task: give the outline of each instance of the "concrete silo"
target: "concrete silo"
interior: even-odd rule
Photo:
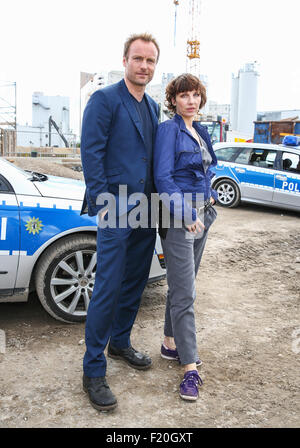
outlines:
[[[238,77],[232,77],[231,104],[231,126],[232,130],[248,136],[253,136],[254,128],[253,122],[257,119],[257,87],[258,73],[255,67],[255,63],[248,63],[241,69],[239,71]]]
[[[237,130],[238,120],[238,108],[239,88],[239,78],[232,75],[231,94],[230,118],[230,121],[232,129]]]
[[[239,87],[238,110],[238,131],[253,135],[254,129],[254,122],[257,117],[257,82],[258,74],[253,63],[251,64],[246,64],[244,68],[239,71]]]

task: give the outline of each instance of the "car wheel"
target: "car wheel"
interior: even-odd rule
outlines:
[[[89,235],[73,235],[58,241],[51,246],[42,256],[37,267],[35,279],[36,288],[41,304],[50,315],[59,320],[72,323],[79,322],[83,322],[86,318],[87,311],[94,285],[96,269],[96,237]]]
[[[238,206],[238,205],[240,201],[240,191],[238,187],[233,181],[225,179],[223,179],[216,183],[214,187],[216,190],[218,194],[218,202],[221,206],[228,207],[232,208]]]

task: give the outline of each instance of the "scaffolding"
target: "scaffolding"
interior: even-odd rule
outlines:
[[[3,129],[16,130],[16,82],[0,81],[0,127]]]
[[[0,81],[0,154],[7,154],[15,152],[16,144],[16,130],[17,126],[16,113],[16,82]]]

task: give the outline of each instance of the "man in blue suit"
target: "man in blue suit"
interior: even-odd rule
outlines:
[[[113,211],[104,207],[99,198],[102,193],[113,193],[118,206],[124,199],[118,196],[120,184],[127,187],[127,196],[133,193],[144,193],[148,198],[154,190],[152,167],[152,154],[159,113],[158,105],[145,93],[146,86],[153,77],[159,54],[159,47],[155,39],[149,34],[132,35],[125,43],[123,58],[125,73],[123,80],[93,93],[84,111],[81,142],[81,154],[86,190],[82,213],[87,211],[90,216],[98,215],[100,221],[105,220]],[[97,241],[97,267],[95,284],[87,315],[86,328],[86,351],[83,362],[83,388],[88,394],[92,406],[99,410],[111,410],[117,406],[117,401],[106,381],[106,361],[104,350],[108,343],[108,356],[125,361],[131,367],[144,370],[151,366],[151,360],[148,356],[137,351],[131,346],[130,335],[138,310],[142,293],[148,278],[155,244],[156,232],[155,228],[132,228],[128,225],[118,225],[120,217],[117,209],[117,224],[116,228],[98,226]],[[125,215],[130,210],[126,208]]]

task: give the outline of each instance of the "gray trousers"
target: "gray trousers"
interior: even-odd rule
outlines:
[[[194,302],[196,297],[195,280],[199,267],[206,242],[209,228],[216,218],[217,214],[216,210],[212,207],[208,207],[203,216],[198,215],[202,222],[204,217],[204,223],[206,228],[201,234],[196,237],[184,228],[175,228],[172,220],[165,239],[162,239],[162,245],[166,264],[168,288],[165,315],[164,335],[168,337],[174,337],[178,353],[182,365],[194,363],[199,358],[197,349],[196,338],[196,332],[194,310]]]

